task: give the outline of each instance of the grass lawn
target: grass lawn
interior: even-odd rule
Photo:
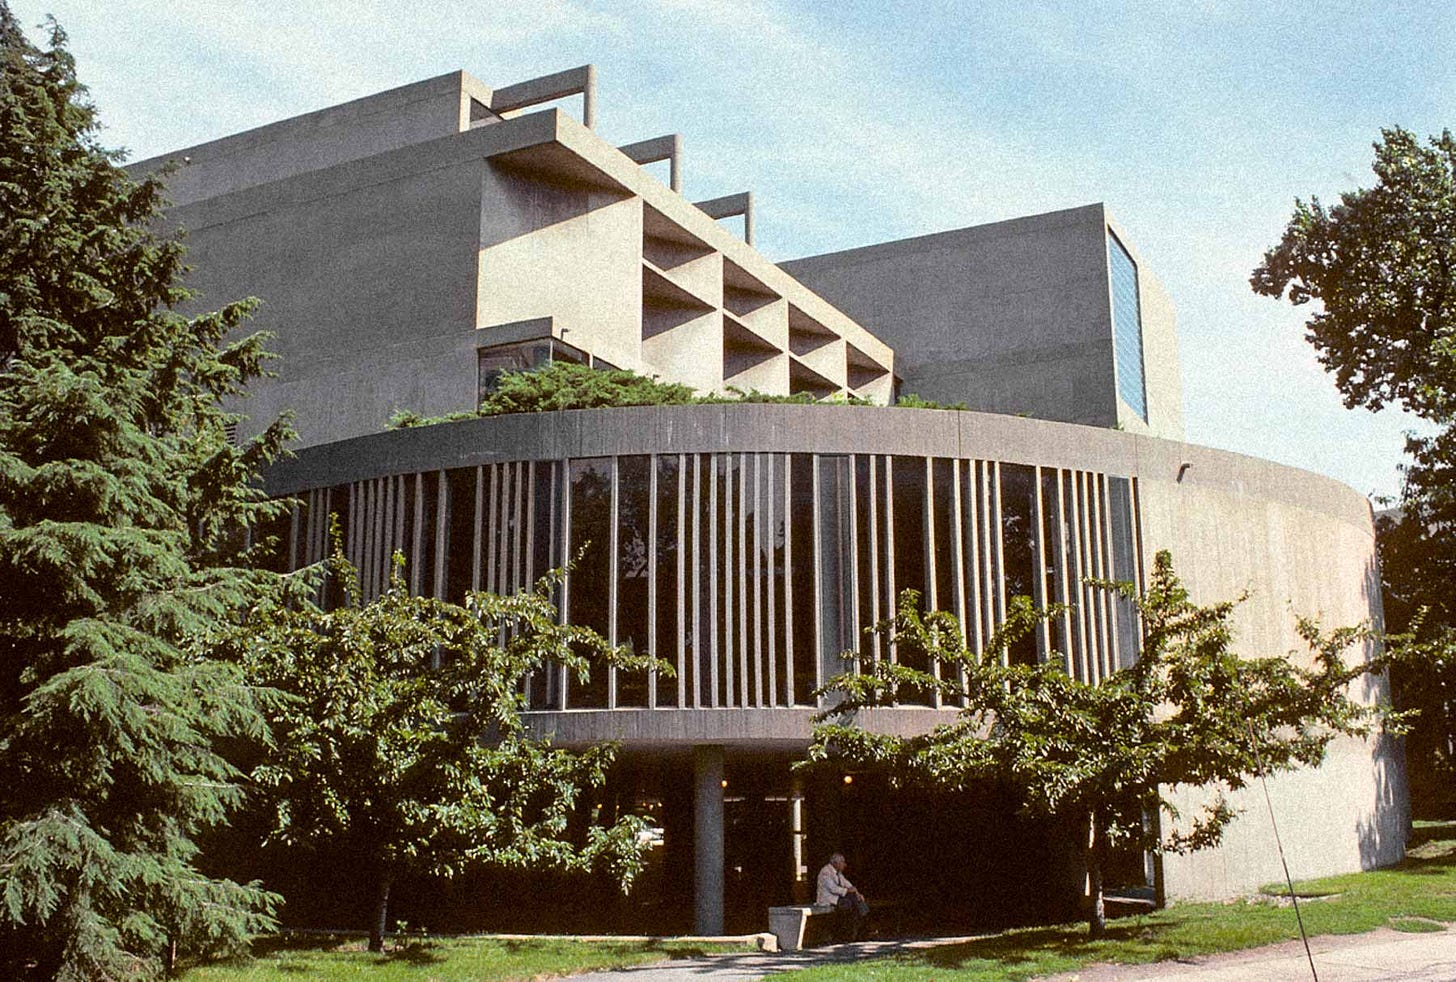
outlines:
[[[792,972],[794,982],[857,982],[863,980],[963,982],[1028,979],[1104,962],[1137,963],[1236,950],[1298,938],[1294,911],[1272,886],[1267,897],[1222,904],[1182,904],[1147,916],[1111,921],[1107,939],[1089,943],[1084,924],[1022,929],[971,942],[944,945],[877,959]],[[300,979],[432,982],[530,980],[741,949],[674,941],[612,942],[446,938],[400,944],[382,955],[367,954],[362,939],[309,938],[260,939],[253,958],[193,968],[183,975],[188,982],[280,982]],[[1311,935],[1360,933],[1384,926],[1403,931],[1440,931],[1456,920],[1456,823],[1417,823],[1406,860],[1396,868],[1296,883],[1306,928]]]
[[[936,980],[940,982],[1021,979],[1076,970],[1091,963],[1138,963],[1235,950],[1296,939],[1299,933],[1289,901],[1272,896],[1224,904],[1181,904],[1148,916],[1110,921],[1108,938],[1098,942],[1087,941],[1085,924],[1019,930],[972,942],[941,946],[870,961],[808,969],[793,974],[793,982],[834,982],[854,980]],[[1417,823],[1406,860],[1396,868],[1295,883],[1306,929],[1311,935],[1361,933],[1385,926],[1404,931],[1435,931],[1456,920],[1456,823]]]
[[[385,954],[368,954],[363,939],[294,936],[259,940],[252,958],[192,968],[181,977],[188,982],[296,982],[301,979],[431,982],[501,982],[547,978],[720,952],[745,950],[737,947],[660,940],[641,942],[594,942],[567,940],[513,940],[482,938],[440,938],[391,944]]]

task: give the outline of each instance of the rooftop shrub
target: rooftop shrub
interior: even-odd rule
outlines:
[[[730,388],[729,394],[703,394],[685,384],[662,381],[625,369],[602,370],[579,364],[558,362],[539,369],[504,372],[495,391],[488,394],[477,409],[430,417],[408,410],[397,411],[388,422],[391,429],[409,428],[483,417],[522,413],[598,408],[617,408],[639,406],[761,403],[853,405],[868,406],[876,404],[857,396],[837,396],[822,401],[807,393],[780,395]],[[964,403],[939,404],[908,393],[895,404],[904,408],[966,410]]]

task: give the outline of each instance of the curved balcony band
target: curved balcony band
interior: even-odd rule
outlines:
[[[823,705],[815,690],[851,664],[841,656],[904,658],[869,628],[894,614],[904,589],[919,591],[926,607],[956,613],[972,650],[981,651],[1017,595],[1064,609],[1002,655],[1026,663],[1054,658],[1079,680],[1096,681],[1135,658],[1140,627],[1132,603],[1086,584],[1089,579],[1142,582],[1141,481],[1150,463],[1162,485],[1187,481],[1190,453],[1213,454],[1238,485],[1276,465],[1113,431],[972,413],[829,406],[725,405],[582,411],[488,418],[385,433],[310,449],[272,470],[270,488],[297,497],[289,534],[289,559],[294,568],[324,558],[329,514],[337,515],[366,600],[385,589],[394,552],[403,552],[412,591],[456,599],[467,590],[511,591],[528,586],[549,569],[575,564],[559,594],[564,618],[672,664],[676,674],[597,672],[584,684],[555,669],[537,673],[527,688],[530,709],[550,713],[639,710],[814,710]],[[1325,510],[1342,502],[1323,493],[1333,482],[1277,467],[1302,479],[1268,482],[1269,490]],[[672,730],[585,726],[579,721],[564,726],[574,738],[673,739]],[[793,724],[776,736],[807,736],[807,712]],[[680,739],[713,738],[701,725]],[[912,705],[947,710],[928,698]]]
[[[292,521],[289,558],[297,566],[324,558],[328,514],[337,515],[366,600],[385,588],[394,552],[404,553],[411,590],[456,599],[468,589],[507,592],[525,588],[550,569],[571,566],[560,597],[564,618],[674,665],[675,676],[607,671],[582,684],[560,670],[538,673],[528,689],[535,710],[819,707],[817,689],[848,666],[841,653],[901,659],[870,627],[894,615],[904,589],[917,590],[927,608],[953,611],[978,653],[1005,620],[1009,599],[1021,595],[1068,609],[1004,654],[1019,662],[1061,658],[1071,675],[1094,681],[1135,657],[1137,628],[1132,604],[1085,585],[1086,578],[1139,581],[1135,478],[1081,469],[958,456],[903,453],[816,453],[769,450],[649,452],[537,458],[523,446],[519,458],[369,477],[302,490]]]
[[[1380,619],[1379,583],[1369,502],[1334,480],[1241,455],[1112,430],[981,413],[814,405],[727,404],[521,414],[393,431],[309,448],[269,471],[269,490],[297,499],[285,536],[294,568],[324,556],[329,514],[337,516],[366,597],[385,588],[393,552],[403,552],[411,590],[454,599],[470,589],[512,590],[578,556],[559,597],[565,617],[672,663],[674,676],[598,672],[583,686],[556,669],[538,673],[527,686],[532,730],[568,745],[621,740],[625,760],[689,766],[708,786],[721,768],[781,768],[805,749],[824,680],[845,667],[840,652],[902,658],[863,629],[889,616],[907,586],[960,617],[970,646],[980,649],[1019,593],[1067,607],[1007,655],[1022,660],[1057,658],[1076,677],[1095,681],[1135,657],[1139,626],[1130,606],[1083,584],[1087,577],[1140,582],[1155,550],[1168,548],[1195,601],[1250,597],[1235,612],[1241,652],[1276,655],[1301,649],[1294,614],[1322,615],[1328,626]],[[1320,805],[1320,819],[1290,833],[1314,871],[1338,872],[1398,858],[1402,815],[1389,794],[1400,778],[1398,746],[1382,739],[1339,741],[1320,770],[1271,782]],[[1170,896],[1221,896],[1262,883],[1259,862],[1236,867],[1198,855],[1166,859]],[[919,732],[952,716],[956,706],[928,703],[875,711],[871,726],[893,732]],[[1228,847],[1263,856],[1273,847],[1256,823],[1241,823],[1229,832]],[[1364,698],[1383,698],[1385,680],[1367,677]],[[1196,808],[1196,788],[1179,807]],[[705,844],[722,838],[704,826]]]

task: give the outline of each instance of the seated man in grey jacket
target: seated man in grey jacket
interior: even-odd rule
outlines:
[[[862,937],[864,925],[869,912],[865,898],[843,874],[847,863],[842,853],[834,853],[818,874],[817,880],[816,905],[835,907],[847,930],[835,932],[841,939],[858,940]]]

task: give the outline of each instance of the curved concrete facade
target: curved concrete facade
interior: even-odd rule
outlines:
[[[1168,549],[1197,602],[1249,595],[1236,614],[1239,650],[1254,655],[1299,651],[1296,616],[1319,616],[1329,626],[1381,620],[1371,512],[1365,498],[1331,479],[1236,454],[1112,430],[971,412],[791,405],[715,405],[560,412],[488,418],[374,435],[312,448],[271,470],[270,491],[301,498],[293,526],[293,563],[321,556],[325,511],[339,512],[367,591],[379,589],[391,549],[408,554],[413,588],[436,593],[517,587],[595,542],[565,588],[568,615],[678,665],[678,679],[608,679],[587,691],[558,679],[532,681],[534,726],[567,744],[618,739],[626,752],[660,753],[712,745],[736,753],[796,753],[808,743],[816,685],[838,668],[837,651],[860,644],[861,628],[888,614],[898,590],[912,585],[961,615],[973,643],[996,625],[1011,591],[1079,605],[1016,657],[1060,659],[1077,676],[1098,679],[1130,658],[1136,628],[1128,613],[1079,590],[1082,576],[1138,579],[1155,550]],[[1333,748],[1323,768],[1270,782],[1296,876],[1373,867],[1401,858],[1407,824],[1401,749],[1390,741],[1347,741]],[[1234,804],[1247,808],[1220,851],[1166,859],[1165,884],[1169,897],[1227,896],[1279,878],[1268,814],[1247,794]],[[876,725],[907,733],[949,718],[954,706],[909,706],[882,713]],[[1369,679],[1364,696],[1383,698],[1384,680]]]
[[[1197,600],[1250,595],[1237,617],[1242,650],[1260,655],[1297,649],[1296,613],[1340,624],[1380,619],[1370,509],[1363,498],[1326,478],[1177,442],[1182,416],[1173,303],[1101,204],[775,264],[752,248],[752,200],[746,193],[694,204],[680,194],[680,142],[674,134],[614,148],[593,131],[596,71],[588,65],[498,88],[458,71],[166,155],[186,164],[170,176],[171,221],[189,228],[190,286],[209,297],[262,296],[258,326],[276,331],[279,376],[253,385],[238,425],[244,438],[284,410],[294,412],[304,451],[269,474],[272,491],[298,499],[286,537],[293,567],[322,558],[335,514],[367,599],[385,588],[394,551],[403,551],[411,590],[458,599],[469,589],[515,590],[574,560],[557,596],[563,616],[672,664],[672,676],[538,671],[526,687],[533,726],[567,745],[618,739],[625,749],[600,806],[639,814],[662,833],[635,930],[683,930],[673,913],[692,911],[697,934],[760,929],[765,908],[808,893],[816,860],[843,851],[873,895],[937,917],[962,910],[965,930],[1070,913],[1082,896],[1078,834],[1023,818],[993,793],[922,799],[869,773],[807,776],[791,767],[807,744],[822,682],[880,643],[863,629],[890,615],[906,587],[959,617],[975,647],[1003,620],[1009,596],[1071,605],[1007,657],[1058,660],[1073,676],[1094,682],[1137,657],[1137,611],[1084,585],[1086,577],[1140,581],[1155,550],[1168,548]],[[1400,858],[1406,822],[1399,746],[1348,742],[1334,749],[1324,769],[1276,781],[1273,791],[1298,875],[1361,868]],[[560,362],[628,369],[706,391],[747,390],[893,403],[902,390],[986,412],[747,404],[542,413],[379,433],[398,407],[435,415],[477,407],[504,372]],[[1166,862],[1170,896],[1225,896],[1279,877],[1267,816],[1252,812],[1235,824],[1222,851]],[[956,712],[934,702],[880,711],[874,725],[914,733]],[[582,122],[557,107],[508,116],[579,93]],[[546,892],[538,912],[553,920],[572,899]],[[1135,854],[1116,875],[1141,886],[1146,870]],[[670,187],[641,166],[667,157]],[[716,219],[743,213],[743,239]]]

